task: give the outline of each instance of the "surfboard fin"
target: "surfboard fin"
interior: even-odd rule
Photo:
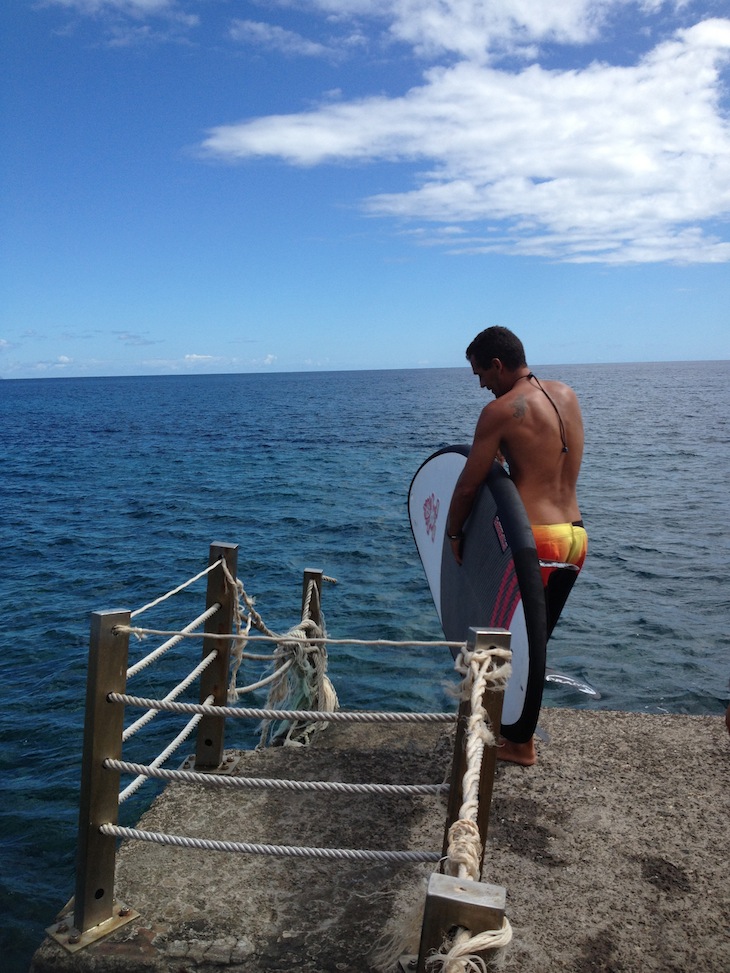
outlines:
[[[546,668],[545,677],[545,682],[557,684],[584,694],[594,699],[601,699],[601,694],[589,684],[583,680],[577,679],[566,674],[557,671],[551,668]]]

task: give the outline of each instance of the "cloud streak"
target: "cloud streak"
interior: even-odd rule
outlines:
[[[71,13],[92,18],[101,24],[108,43],[111,47],[129,47],[141,44],[152,44],[182,41],[189,32],[200,25],[200,15],[186,10],[194,6],[190,1],[166,0],[45,0],[46,5],[59,7]]]
[[[322,43],[309,40],[297,33],[278,26],[250,20],[233,20],[230,30],[230,37],[235,41],[269,50],[277,51],[287,56],[322,57],[332,57],[338,52]]]

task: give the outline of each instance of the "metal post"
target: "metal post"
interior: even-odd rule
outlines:
[[[227,581],[222,563],[208,574],[206,609],[220,604],[219,610],[206,622],[204,633],[214,635],[232,635],[233,610],[237,597],[237,589]],[[232,639],[203,639],[202,658],[217,649],[217,656],[201,675],[200,692],[200,702],[204,701],[213,694],[213,705],[225,706],[227,699],[229,664]],[[195,762],[195,769],[218,768],[222,762],[224,745],[225,721],[221,717],[204,716],[198,726]],[[215,543],[210,546],[209,565],[224,560],[231,576],[235,579],[237,575],[237,559],[238,545]]]
[[[426,973],[427,967],[426,962],[457,929],[467,930],[472,937],[490,930],[499,930],[503,926],[506,902],[506,891],[504,887],[485,884],[435,873],[430,876],[427,893],[422,931],[417,960],[412,957],[407,957],[408,962],[400,965],[402,969],[415,968],[417,973]],[[488,951],[484,950],[478,955],[488,959]]]
[[[443,849],[443,856],[447,854],[449,829],[458,818],[463,798],[463,781],[466,768],[466,729],[471,710],[470,699],[462,700],[459,708]],[[482,846],[480,878],[486,844],[496,762],[496,748],[490,746],[485,750],[480,776],[477,820]],[[503,629],[470,628],[467,645],[472,650],[494,646],[510,649],[511,634]],[[487,689],[484,695],[484,704],[493,731],[497,737],[500,729],[504,692]],[[441,866],[443,872],[445,865],[445,856]]]
[[[307,602],[309,601],[308,615],[317,627],[322,627],[321,600],[323,574],[323,570],[307,568],[304,572],[303,578],[302,599],[302,620],[305,621],[305,612],[307,609]],[[315,586],[310,598],[310,585]]]
[[[124,704],[107,701],[108,693],[125,693],[129,638],[128,634],[115,634],[115,625],[129,625],[131,616],[129,611],[92,612],[85,715],[74,915],[74,925],[80,933],[110,918],[113,912],[116,838],[98,833],[102,824],[118,824],[119,771],[103,768],[105,758],[121,759]]]

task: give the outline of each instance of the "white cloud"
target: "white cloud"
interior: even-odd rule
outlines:
[[[119,341],[129,346],[147,346],[160,343],[160,341],[146,337],[146,334],[142,334],[125,331],[115,331],[113,332]]]
[[[407,163],[423,169],[402,191],[377,194],[363,202],[367,214],[396,218],[421,229],[421,241],[472,251],[539,254],[565,260],[640,261],[657,260],[728,261],[730,245],[703,227],[713,221],[719,229],[730,217],[730,129],[726,110],[730,20],[715,18],[679,30],[630,64],[620,39],[622,63],[608,64],[614,27],[646,43],[670,22],[690,24],[691,0],[361,0],[261,0],[260,9],[305,13],[324,22],[308,37],[282,26],[249,19],[233,20],[229,35],[237,41],[288,56],[331,57],[375,37],[406,47],[431,63],[421,83],[398,97],[376,96],[347,101],[324,96],[317,111],[257,118],[211,129],[202,147],[207,154],[227,160],[274,157],[301,166],[341,163]],[[176,37],[198,22],[207,5],[203,0],[46,0],[82,14],[108,15],[110,43],[119,45]],[[570,49],[571,63],[578,65],[581,45],[595,44],[605,58],[570,70],[551,69],[558,52]],[[518,55],[522,70],[506,67],[505,55]],[[440,222],[452,226],[450,235],[438,230]],[[546,50],[554,60],[540,62]]]
[[[378,97],[321,106],[317,111],[266,117],[212,129],[203,146],[208,153],[232,160],[275,155],[297,165],[358,161],[426,162],[429,166],[412,190],[375,196],[364,203],[369,213],[445,223],[498,223],[475,248],[504,252],[535,252],[564,259],[620,261],[673,260],[730,261],[730,245],[702,234],[700,222],[730,217],[730,126],[721,111],[722,70],[730,61],[730,20],[714,19],[682,30],[630,67],[593,63],[580,70],[548,70],[534,63],[515,73],[470,60],[426,71],[423,84],[396,98]]]
[[[482,61],[496,54],[532,51],[537,43],[585,44],[597,38],[603,25],[615,12],[635,8],[646,11],[685,6],[686,0],[537,0],[307,0],[308,4],[337,19],[360,17],[383,22],[391,39],[407,44],[422,56],[431,57],[447,52],[472,60]]]

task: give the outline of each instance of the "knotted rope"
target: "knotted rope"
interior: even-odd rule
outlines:
[[[234,702],[243,694],[266,684],[270,687],[266,705],[266,709],[311,710],[331,712],[338,708],[338,699],[334,688],[327,675],[326,633],[317,585],[311,579],[307,587],[302,610],[302,621],[283,636],[278,636],[268,628],[254,606],[254,601],[247,593],[240,579],[234,578],[223,561],[223,569],[227,583],[235,588],[237,596],[234,600],[234,622],[236,633],[233,652],[234,660],[228,694],[228,702]],[[237,675],[244,656],[244,650],[252,626],[269,638],[278,641],[272,660],[273,672],[254,686],[236,687]],[[308,745],[315,731],[326,728],[327,723],[265,719],[261,725],[260,748],[272,742],[292,746]],[[316,624],[314,616],[321,619],[321,624]],[[282,723],[278,730],[273,729],[276,723]]]
[[[482,854],[481,842],[477,825],[477,817],[479,806],[479,787],[485,747],[495,747],[498,741],[490,724],[488,713],[484,705],[485,691],[504,692],[511,672],[511,651],[497,646],[471,649],[466,645],[455,662],[455,669],[463,678],[461,693],[462,700],[469,699],[470,705],[466,736],[466,769],[462,786],[463,797],[458,819],[451,827],[454,834],[455,854],[458,847],[459,866],[451,862],[451,832],[449,838],[449,859],[446,870],[448,874],[479,881],[479,865]],[[467,854],[464,847],[467,842],[473,844],[473,852]],[[475,859],[478,863],[475,869],[472,864]]]
[[[484,705],[485,691],[504,691],[511,672],[511,651],[496,646],[472,650],[466,645],[455,663],[455,668],[463,677],[461,699],[470,699],[470,711],[467,724],[466,741],[467,764],[462,786],[463,798],[458,818],[449,829],[445,873],[461,878],[479,882],[483,847],[477,821],[481,771],[485,748],[497,746],[498,741]],[[506,946],[512,939],[512,928],[505,916],[499,930],[488,930],[476,935],[462,928],[435,954],[426,959],[427,969],[436,973],[487,973],[486,963],[479,953]]]
[[[448,952],[434,954],[426,959],[425,964],[430,973],[487,973],[487,963],[478,953],[506,947],[511,941],[513,934],[511,925],[505,916],[501,929],[495,930],[487,930],[475,936],[465,929],[459,929],[449,944]]]

